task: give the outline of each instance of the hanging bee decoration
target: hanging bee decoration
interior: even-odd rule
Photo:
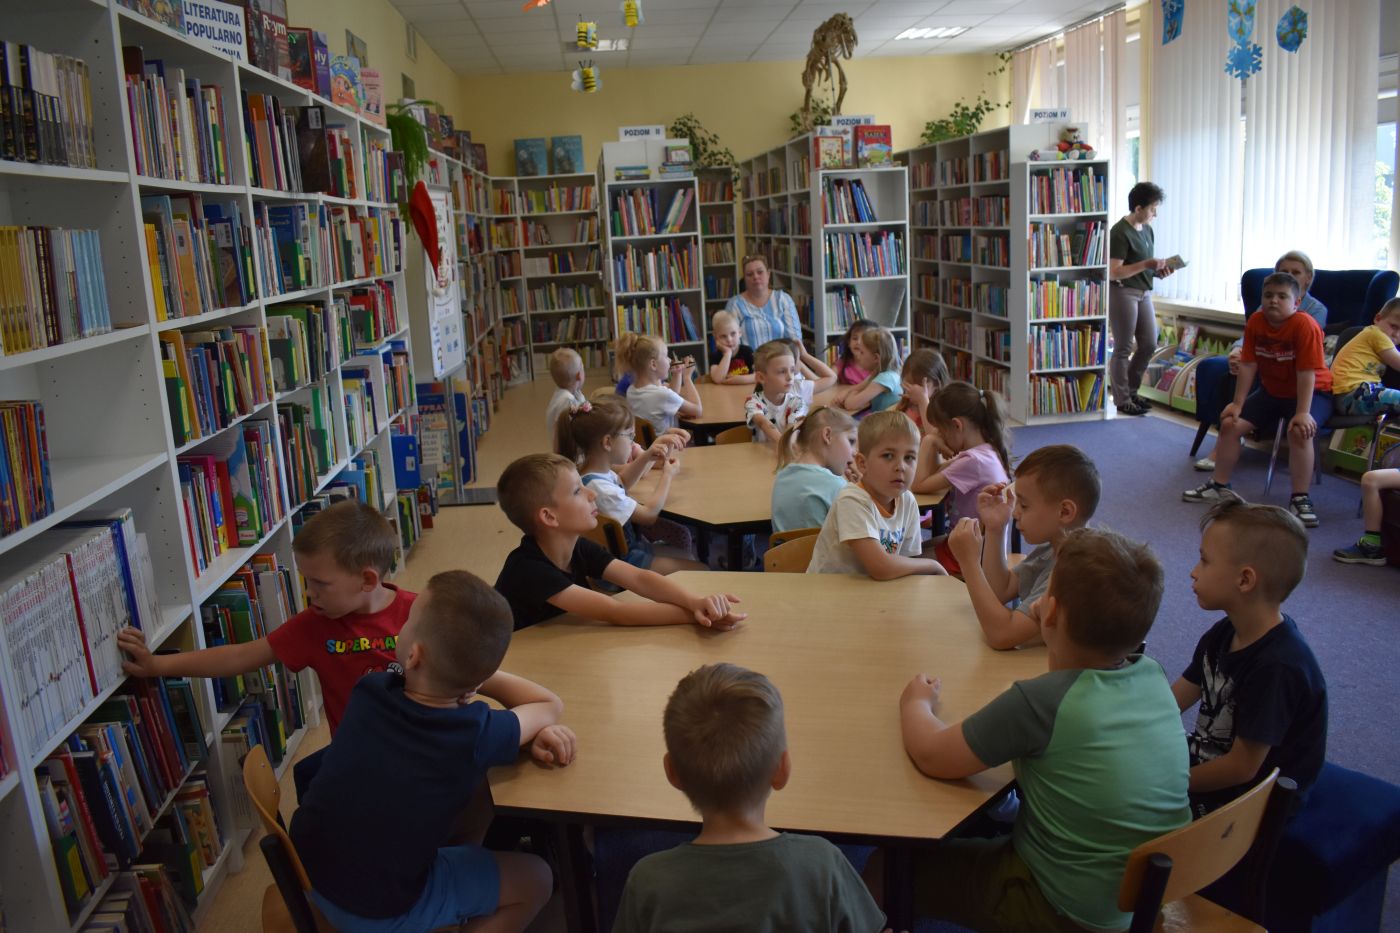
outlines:
[[[584,93],[595,93],[602,88],[601,70],[590,61],[580,61],[579,68],[572,72],[572,90]]]
[[[597,32],[597,23],[584,21],[581,17],[577,25],[576,42],[576,48],[580,50],[592,50],[597,48],[599,44]]]
[[[634,28],[645,21],[640,0],[623,0],[621,8],[625,25],[630,28]]]

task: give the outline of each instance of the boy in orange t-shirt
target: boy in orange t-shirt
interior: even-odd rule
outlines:
[[[1332,376],[1324,361],[1322,330],[1311,317],[1296,312],[1300,284],[1288,273],[1274,273],[1264,279],[1262,308],[1246,324],[1239,376],[1234,400],[1222,411],[1214,474],[1207,482],[1182,494],[1185,501],[1213,503],[1221,498],[1221,490],[1229,488],[1231,473],[1239,458],[1241,439],[1259,427],[1271,427],[1279,420],[1288,419],[1289,466],[1292,490],[1289,508],[1307,527],[1319,524],[1309,493],[1314,461],[1313,437],[1332,412]],[[1259,387],[1253,388],[1255,373],[1259,378]]]

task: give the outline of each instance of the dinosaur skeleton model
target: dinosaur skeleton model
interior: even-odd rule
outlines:
[[[804,103],[801,111],[805,128],[810,129],[813,123],[813,115],[811,109],[813,87],[823,76],[828,84],[837,84],[832,74],[833,68],[839,80],[839,89],[833,106],[833,116],[839,115],[847,88],[847,78],[839,63],[840,58],[851,58],[858,41],[854,25],[848,14],[842,13],[833,16],[814,30],[812,45],[807,57],[802,79],[805,90]]]

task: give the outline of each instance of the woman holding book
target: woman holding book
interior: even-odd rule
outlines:
[[[1156,320],[1151,298],[1154,277],[1165,277],[1173,272],[1167,260],[1154,258],[1154,235],[1150,223],[1165,195],[1161,188],[1149,182],[1139,182],[1129,192],[1129,213],[1114,224],[1109,233],[1109,320],[1114,346],[1110,364],[1111,387],[1117,411],[1124,414],[1145,415],[1150,408],[1137,393],[1156,344]]]
[[[744,290],[727,302],[726,311],[735,316],[742,330],[742,344],[751,347],[758,347],[772,340],[802,341],[802,333],[796,307],[791,297],[781,290],[770,289],[771,274],[766,258],[760,255],[746,255],[742,261]]]

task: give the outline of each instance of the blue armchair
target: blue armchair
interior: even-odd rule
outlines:
[[[1400,290],[1400,275],[1390,270],[1317,270],[1309,292],[1329,309],[1326,334],[1338,334],[1352,326],[1369,324],[1378,310]],[[1220,413],[1233,397],[1234,379],[1229,376],[1227,357],[1219,356],[1201,360],[1196,369],[1197,417],[1199,425],[1190,453],[1194,458],[1210,428],[1218,422]],[[1246,318],[1259,308],[1262,302],[1262,281],[1273,269],[1249,269],[1241,276],[1241,292]],[[1397,379],[1397,374],[1392,371],[1387,374],[1387,385]]]

